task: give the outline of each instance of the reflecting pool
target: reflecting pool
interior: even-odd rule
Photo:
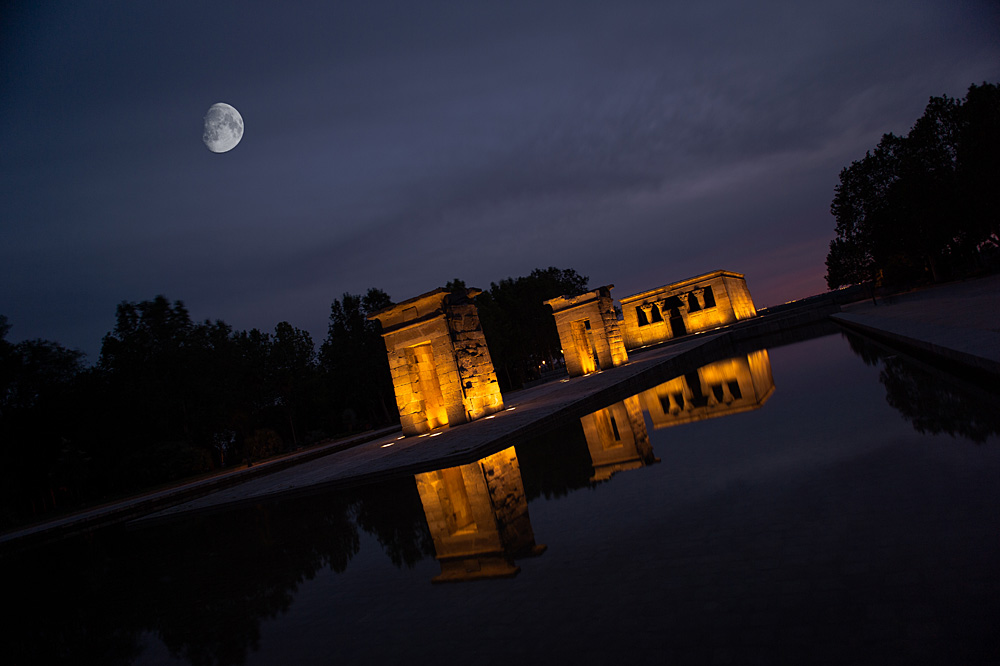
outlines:
[[[114,528],[42,549],[2,557],[6,597],[17,616],[5,623],[6,663],[201,664],[380,663],[992,663],[1000,652],[996,620],[1000,615],[1000,452],[997,393],[837,332],[804,342],[754,350],[721,359],[477,462],[369,485],[155,523]]]

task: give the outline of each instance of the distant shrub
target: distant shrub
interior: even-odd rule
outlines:
[[[246,441],[246,450],[251,460],[257,460],[274,455],[283,449],[283,443],[281,438],[275,430],[271,429],[257,429]]]
[[[160,484],[204,473],[210,471],[212,466],[211,456],[209,452],[182,441],[170,441],[156,444],[134,452],[122,461],[121,476],[126,489],[141,488]]]

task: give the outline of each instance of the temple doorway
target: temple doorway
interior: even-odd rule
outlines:
[[[578,354],[582,372],[581,374],[588,374],[600,368],[598,357],[589,319],[584,319],[573,322],[571,326],[573,344]]]
[[[425,343],[406,349],[412,385],[414,389],[414,397],[423,403],[423,412],[427,420],[428,427],[432,429],[448,425],[448,417],[441,391],[432,345]]]
[[[687,331],[683,318],[678,307],[673,307],[670,311],[669,321],[672,333],[672,337],[678,337],[686,335]]]

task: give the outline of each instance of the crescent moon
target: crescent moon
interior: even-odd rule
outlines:
[[[241,140],[244,130],[244,123],[241,115],[235,108],[228,104],[222,102],[213,104],[205,115],[204,124],[203,141],[208,149],[214,153],[223,153],[233,149]]]

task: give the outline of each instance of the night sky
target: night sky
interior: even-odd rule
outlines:
[[[332,299],[378,286],[399,302],[459,278],[476,287],[553,265],[589,276],[591,286],[614,283],[616,298],[720,268],[744,273],[759,308],[824,291],[824,259],[835,229],[829,207],[840,170],[876,144],[883,132],[906,133],[933,94],[963,97],[970,83],[1000,82],[1000,3],[960,1],[842,2],[413,2],[277,2],[77,2],[6,2],[0,16],[0,310],[13,324],[8,341],[42,337],[85,352],[93,364],[120,301],[148,300],[159,294],[185,302],[195,320],[222,319],[236,328],[270,330],[283,319],[323,340]],[[239,109],[247,126],[242,142],[230,152],[215,155],[201,142],[204,113],[220,100]]]

